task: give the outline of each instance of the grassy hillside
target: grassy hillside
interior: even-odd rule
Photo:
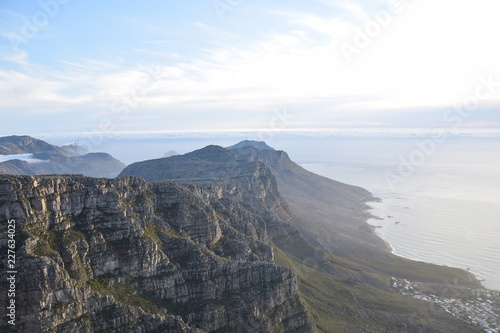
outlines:
[[[298,258],[276,247],[275,251],[277,263],[290,268],[297,274],[299,281],[299,292],[316,326],[315,332],[378,332],[382,333],[403,332],[480,332],[480,330],[457,320],[443,310],[423,301],[400,295],[390,288],[390,279],[382,274],[352,270],[344,266],[340,275],[334,273],[334,266],[339,264],[325,263],[316,263]]]

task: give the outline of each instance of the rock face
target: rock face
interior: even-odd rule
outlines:
[[[0,174],[21,175],[64,174],[81,174],[93,177],[103,177],[112,178],[117,176],[125,167],[125,165],[108,154],[104,153],[89,153],[83,148],[73,144],[58,147],[28,136],[12,136],[0,138],[0,155],[8,155],[31,154],[32,162],[16,159],[16,155],[10,160],[0,163]]]
[[[306,170],[291,160],[286,152],[273,149],[263,142],[251,141],[244,141],[227,148],[212,145],[184,155],[135,163],[124,169],[119,176],[137,176],[150,181],[183,180],[223,179],[227,177],[238,177],[238,173],[255,165],[265,165],[276,184],[280,194],[288,203],[299,220],[289,220],[291,224],[298,228],[302,235],[311,243],[317,245],[318,236],[312,233],[311,229],[320,230],[319,234],[329,234],[329,243],[343,245],[333,249],[335,253],[345,256],[354,256],[361,252],[364,257],[382,250],[386,253],[386,247],[383,241],[372,232],[366,223],[366,215],[362,211],[367,208],[366,202],[374,199],[370,192],[360,187],[344,184],[315,174]],[[308,221],[325,221],[324,225]]]
[[[302,223],[294,224],[309,242],[316,245],[325,245],[324,235],[329,235],[327,243],[336,244],[335,248],[330,245],[328,250],[346,257],[352,257],[373,258],[379,255],[383,255],[387,252],[385,243],[371,231],[366,222],[367,214],[363,213],[368,207],[365,202],[376,200],[370,192],[360,187],[349,185],[309,172],[291,160],[286,152],[275,150],[261,142],[245,141],[227,148],[239,160],[261,162],[268,166],[277,181],[279,192],[292,208],[292,212],[297,215]],[[310,228],[313,223],[315,228]]]
[[[0,176],[0,221],[15,219],[17,224],[17,252],[18,290],[17,327],[20,332],[246,332],[311,332],[309,320],[297,292],[297,279],[289,269],[274,264],[273,248],[268,244],[271,237],[296,232],[287,222],[293,218],[277,191],[276,183],[269,170],[261,163],[245,163],[232,174],[216,182],[206,180],[152,183],[133,177],[126,177],[113,180],[71,176]],[[205,152],[208,158],[212,155],[210,149]],[[7,252],[2,243],[2,255]]]

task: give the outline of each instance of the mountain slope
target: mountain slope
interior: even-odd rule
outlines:
[[[274,245],[279,263],[292,269],[299,277],[299,290],[310,313],[316,321],[316,332],[478,332],[479,330],[466,324],[437,308],[430,312],[421,310],[429,306],[424,302],[400,295],[390,286],[391,276],[407,278],[424,283],[428,288],[440,292],[459,292],[463,295],[471,295],[467,288],[477,288],[481,286],[468,273],[460,270],[409,261],[390,254],[384,242],[376,236],[366,223],[366,201],[374,199],[369,192],[361,188],[344,184],[310,173],[291,161],[285,152],[277,151],[262,143],[254,145],[250,140],[225,149],[215,146],[210,146],[185,155],[136,163],[126,168],[119,176],[134,175],[152,181],[172,180],[195,183],[209,179],[220,181],[229,178],[237,179],[240,168],[245,165],[264,165],[274,177],[279,194],[285,199],[289,217],[287,221],[301,232],[277,233],[270,239]],[[456,281],[451,287],[449,281]]]
[[[227,148],[240,159],[251,161],[259,161],[269,166],[277,180],[280,192],[292,208],[295,214],[301,218],[301,224],[297,226],[308,240],[316,244],[325,243],[325,240],[317,240],[318,236],[323,237],[330,234],[327,242],[336,245],[336,253],[346,256],[356,255],[361,252],[366,253],[379,252],[384,246],[383,242],[373,234],[366,223],[367,214],[363,212],[367,208],[366,203],[375,199],[368,191],[362,188],[341,183],[315,174],[306,170],[290,160],[286,152],[267,149],[262,149],[262,144],[258,143],[254,145],[249,141],[243,146],[235,146]]]
[[[148,183],[138,178],[96,179],[79,176],[0,176],[0,220],[16,220],[18,248],[17,279],[17,328],[24,332],[190,332],[289,332],[304,333],[311,332],[309,320],[297,292],[297,279],[290,269],[275,264],[273,250],[267,240],[274,235],[287,236],[289,229],[282,220],[286,215],[286,207],[282,207],[271,174],[258,163],[241,172],[241,179],[212,183]],[[2,256],[8,251],[2,243]],[[0,282],[2,288],[7,287],[5,279]],[[6,234],[6,223],[0,230]]]
[[[376,200],[368,191],[359,187],[344,184],[315,174],[306,170],[290,160],[286,152],[266,149],[261,149],[261,143],[247,142],[243,148],[229,147],[230,151],[234,153],[238,159],[250,161],[259,161],[269,166],[276,179],[280,193],[288,203],[292,212],[299,217],[300,224],[295,225],[307,239],[311,243],[331,253],[348,258],[362,265],[366,269],[373,270],[393,276],[434,283],[444,283],[445,279],[455,276],[465,285],[478,283],[474,277],[467,272],[461,270],[442,267],[428,264],[424,265],[392,255],[388,250],[388,245],[374,233],[372,228],[365,221],[370,216],[366,211],[368,202]],[[429,271],[438,272],[437,276],[433,276]]]
[[[36,154],[41,153],[58,155],[69,156],[74,155],[66,150],[56,146],[48,144],[47,142],[28,136],[10,136],[6,137],[0,137],[0,155],[32,154]]]
[[[114,178],[125,168],[125,165],[108,154],[102,153],[89,153],[84,149],[74,144],[58,147],[28,136],[12,136],[0,138],[0,155],[9,155],[10,160],[0,163],[0,174],[23,175],[58,174],[82,174],[88,176]],[[31,154],[32,158],[27,161],[16,159],[16,155]]]

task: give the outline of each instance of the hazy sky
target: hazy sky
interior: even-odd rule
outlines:
[[[500,127],[498,108],[500,104],[500,0],[476,0],[351,1],[343,0],[225,0],[155,1],[0,0],[0,135],[108,131],[114,132],[179,131],[279,128],[412,127]]]

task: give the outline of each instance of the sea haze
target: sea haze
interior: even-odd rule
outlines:
[[[394,253],[408,258],[450,266],[468,269],[480,279],[486,287],[500,290],[500,199],[500,152],[498,148],[498,139],[469,139],[460,138],[438,145],[435,152],[426,158],[424,163],[416,167],[412,173],[408,172],[393,188],[386,178],[395,175],[400,176],[398,169],[417,147],[418,140],[414,139],[374,140],[366,140],[364,150],[363,141],[348,139],[326,144],[336,148],[331,160],[326,153],[323,160],[312,163],[304,163],[301,165],[309,170],[340,181],[365,187],[384,201],[372,204],[372,214],[381,219],[371,219],[369,223],[380,228],[376,229],[378,234],[392,246]],[[342,145],[353,148],[360,154],[365,151],[370,161],[349,150],[342,149]],[[379,146],[374,152],[366,150],[375,146]]]
[[[43,162],[42,160],[36,159],[33,156],[33,154],[17,154],[15,155],[0,155],[0,163],[12,160],[20,160],[25,161],[29,163],[34,163]]]

